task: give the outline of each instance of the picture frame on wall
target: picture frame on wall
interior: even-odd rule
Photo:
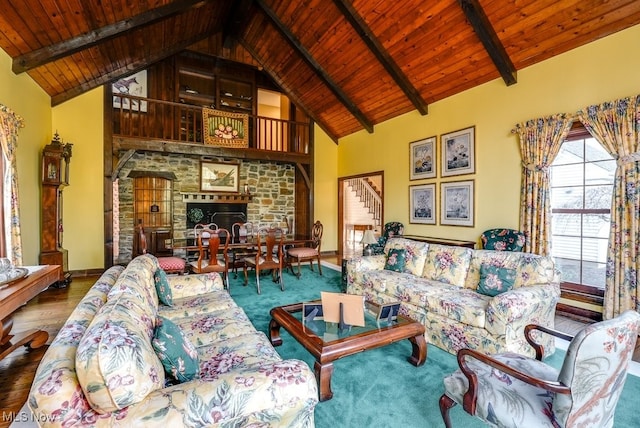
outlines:
[[[445,182],[441,183],[440,223],[442,225],[465,226],[474,227],[474,180],[467,180],[465,181]]]
[[[239,163],[215,162],[200,161],[200,191],[207,192],[215,192],[238,193],[239,189]]]
[[[436,178],[436,136],[432,136],[421,140],[415,141],[410,143],[410,180],[415,180],[429,178]]]
[[[442,177],[475,173],[475,126],[441,135],[441,162],[442,166],[441,173]]]
[[[417,185],[409,186],[410,214],[410,223],[425,224],[436,224],[436,208],[435,204],[436,196],[436,188],[435,184],[426,184],[422,185]]]
[[[124,95],[147,98],[147,70],[143,70],[136,73],[120,79],[112,83],[113,107],[129,110],[143,112],[147,112],[147,101],[125,98],[119,95]]]

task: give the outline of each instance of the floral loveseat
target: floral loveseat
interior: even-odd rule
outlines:
[[[159,427],[208,426],[313,427],[317,388],[313,373],[305,363],[297,360],[282,360],[263,333],[257,331],[224,289],[219,273],[164,277],[165,286],[156,291],[154,275],[158,268],[157,259],[149,254],[133,259],[126,268],[115,266],[106,271],[77,306],[47,351],[38,368],[29,396],[28,405],[42,426],[155,426]],[[185,338],[183,358],[169,357],[171,341]],[[156,333],[169,325],[179,326],[179,330],[163,336]],[[161,358],[172,363],[172,371],[165,372]],[[159,303],[159,294],[165,301],[169,298],[170,307]],[[192,370],[193,380],[183,379]]]
[[[403,238],[392,238],[387,242],[384,255],[375,255],[351,259],[347,264],[347,293],[364,295],[367,300],[379,303],[402,302],[400,312],[425,324],[427,341],[453,354],[463,348],[475,349],[491,354],[507,351],[533,356],[533,350],[524,338],[524,327],[531,323],[550,327],[554,326],[555,307],[559,297],[559,277],[551,258],[528,253],[481,250],[425,243]],[[553,337],[538,337],[538,342],[545,346],[545,355],[555,352]]]

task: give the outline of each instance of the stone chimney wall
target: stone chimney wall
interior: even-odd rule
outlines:
[[[186,228],[186,202],[183,197],[182,193],[200,193],[200,157],[191,157],[183,155],[150,152],[136,154],[124,165],[119,174],[117,193],[114,198],[114,214],[118,212],[114,227],[114,237],[117,241],[118,254],[114,254],[115,263],[125,263],[131,260],[135,233],[134,204],[134,178],[128,178],[130,171],[142,171],[172,173],[176,176],[173,186],[173,240],[178,246],[185,245],[188,232]],[[295,165],[263,161],[250,161],[207,157],[206,161],[219,162],[239,161],[239,190],[241,194],[246,183],[249,187],[251,197],[247,204],[247,221],[259,226],[275,226],[286,227],[285,217],[293,219],[295,211]],[[176,250],[175,255],[184,257],[184,251]]]

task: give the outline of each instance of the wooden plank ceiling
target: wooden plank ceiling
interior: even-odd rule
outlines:
[[[372,132],[376,124],[413,110],[427,115],[429,104],[499,77],[507,85],[516,84],[518,70],[626,28],[640,23],[640,0],[445,0],[435,1],[413,0],[139,0],[4,0],[0,8],[0,47],[12,56],[14,73],[26,72],[52,97],[52,105],[57,105],[84,92],[137,71],[188,48],[260,67],[311,117],[335,140],[363,129]]]

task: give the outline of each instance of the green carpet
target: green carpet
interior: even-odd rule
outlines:
[[[316,428],[368,427],[373,426],[405,427],[444,427],[437,402],[444,391],[442,380],[444,376],[458,368],[455,356],[429,344],[426,364],[416,368],[405,359],[411,354],[411,345],[408,339],[388,346],[346,357],[335,362],[331,385],[333,393],[333,399],[318,404],[315,411]],[[288,273],[284,274],[285,292],[267,276],[261,278],[261,295],[257,295],[254,274],[250,272],[248,286],[244,287],[241,272],[236,280],[231,273],[231,296],[245,311],[257,329],[268,334],[269,310],[276,306],[319,298],[321,291],[341,292],[341,273],[323,266],[323,278],[305,266],[301,280]],[[635,410],[636,399],[640,394],[640,377],[629,376],[616,412],[615,427],[640,427],[640,413]],[[314,358],[282,328],[281,333],[283,344],[276,349],[283,358],[295,358],[305,361],[313,370]],[[450,410],[453,427],[460,428],[485,426],[481,421],[465,413],[459,405]],[[565,352],[558,350],[547,362],[559,368]]]

